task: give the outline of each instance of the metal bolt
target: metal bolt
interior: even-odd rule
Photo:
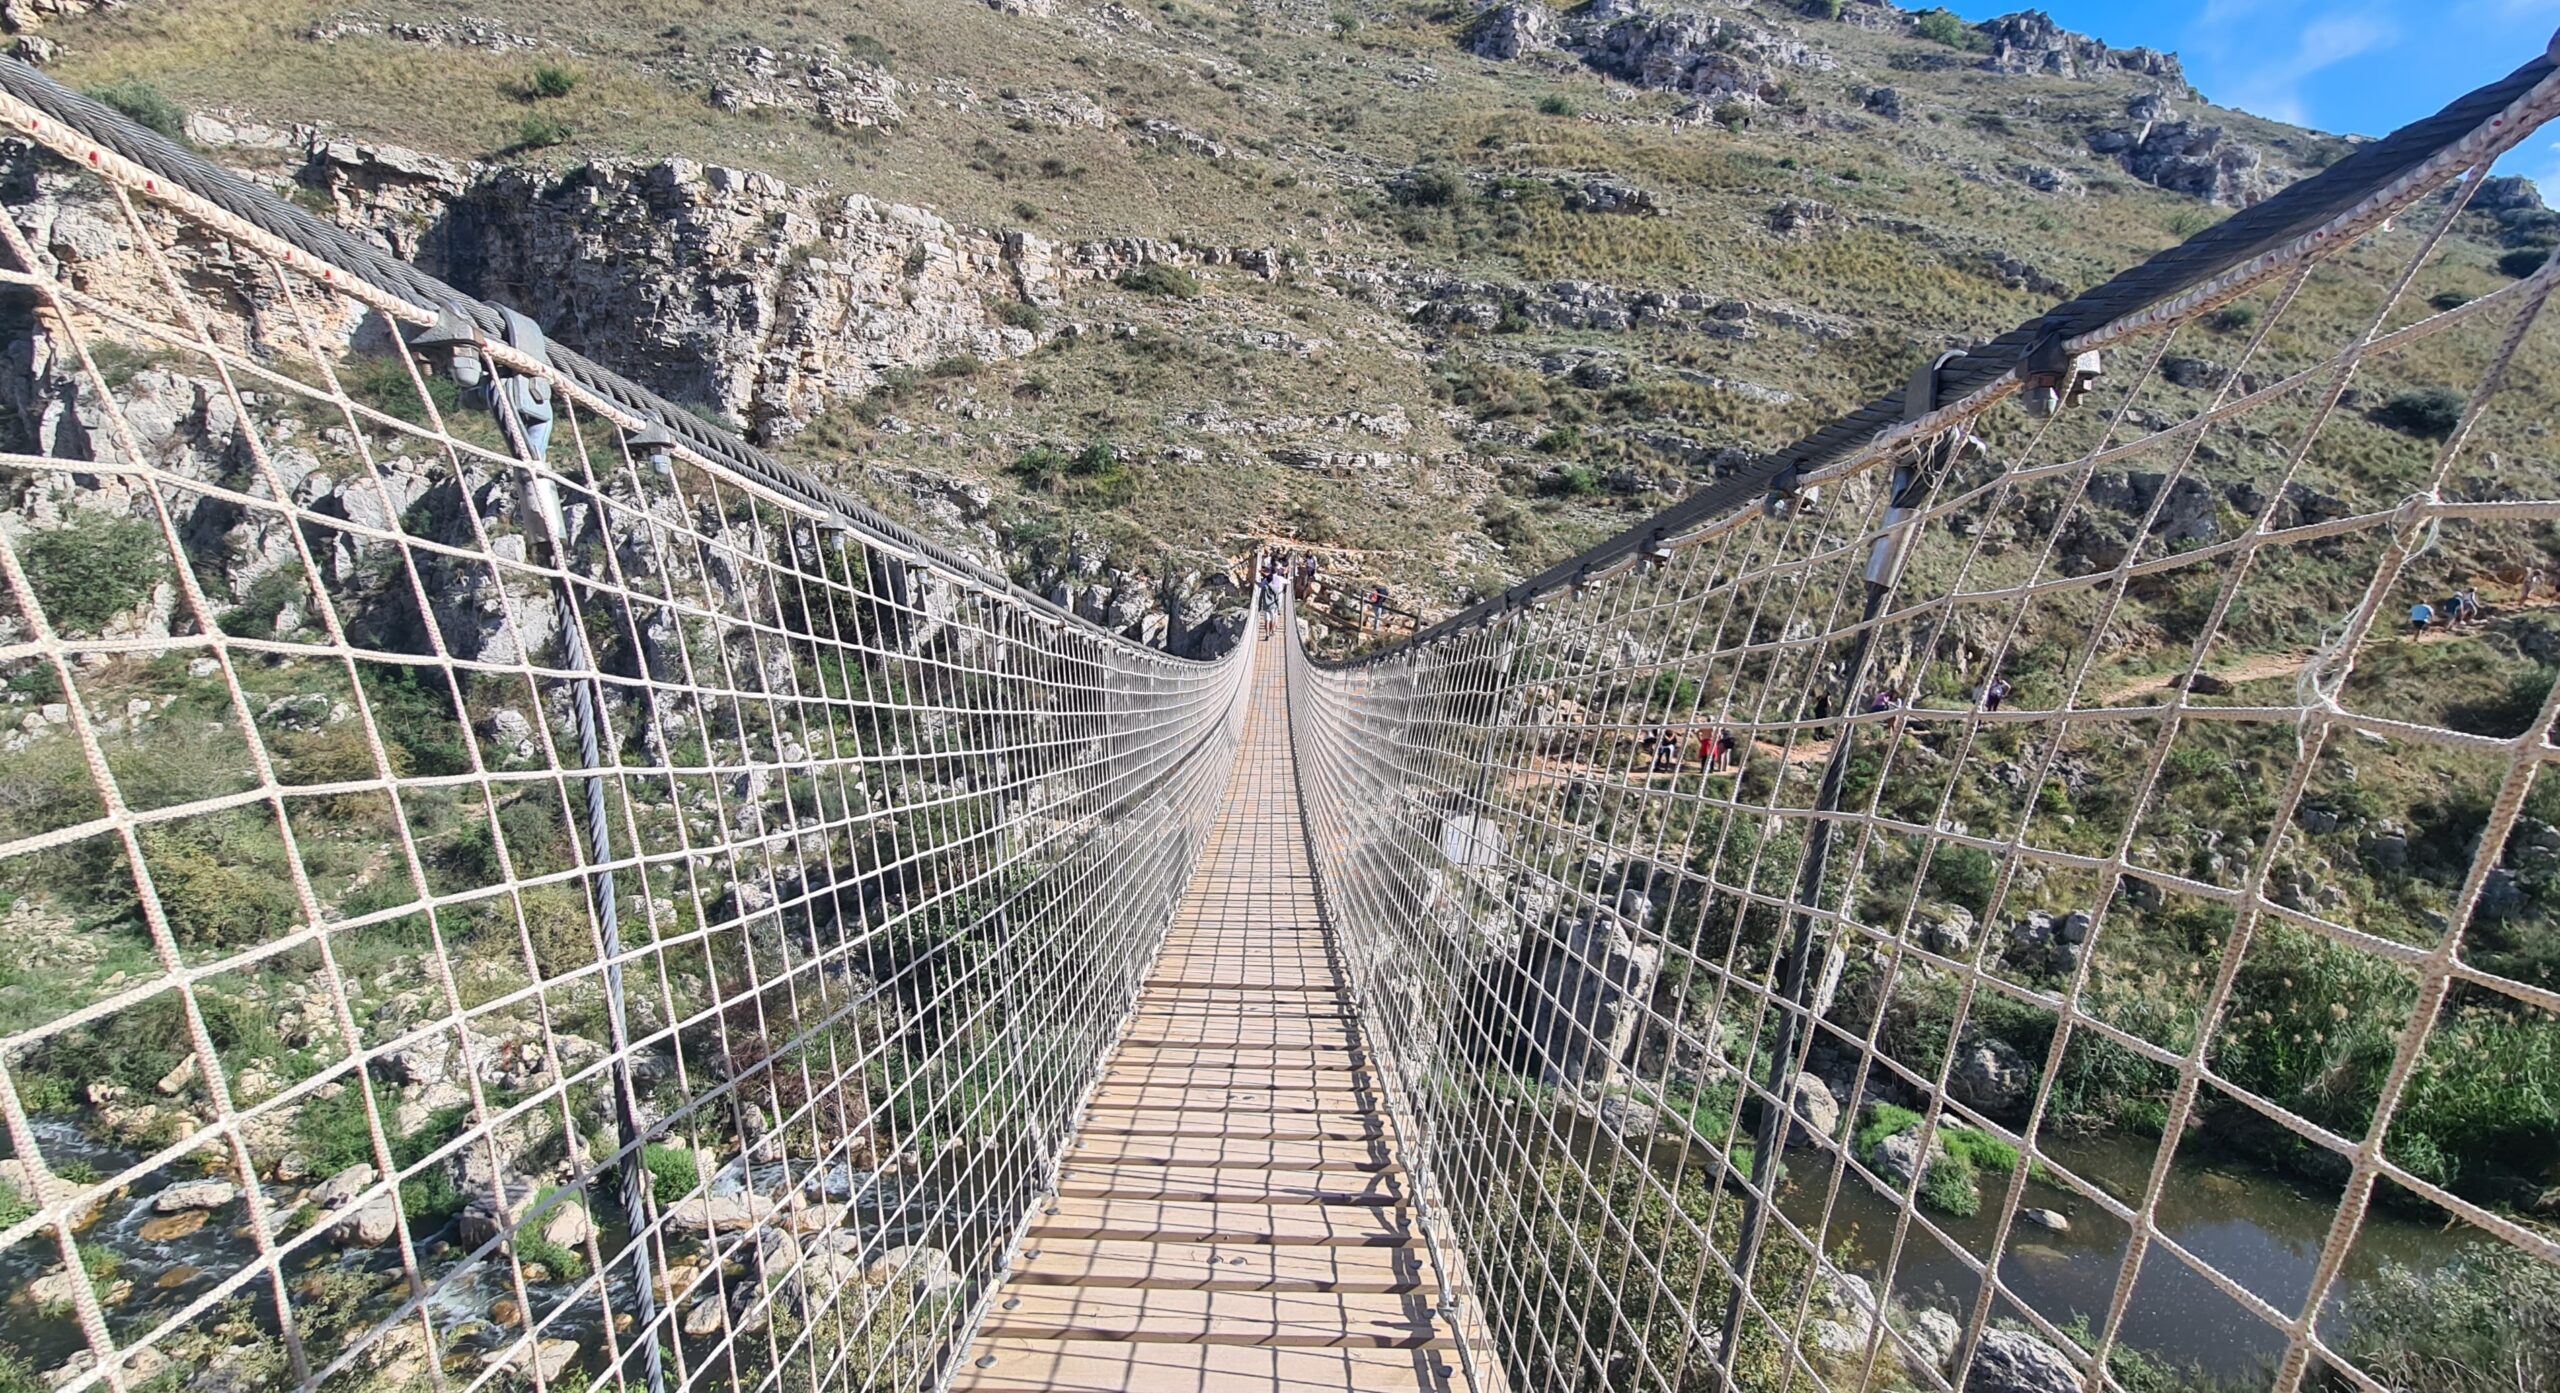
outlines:
[[[982,1356],[975,1361],[976,1367],[983,1369],[993,1367],[997,1362],[997,1357],[991,1354]]]
[[[1003,1309],[1012,1310],[1019,1308],[1021,1304],[1021,1299],[1017,1297],[1015,1298],[1008,1298],[1003,1304]]]

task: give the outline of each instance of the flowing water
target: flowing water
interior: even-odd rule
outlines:
[[[2333,1219],[2337,1195],[2253,1168],[2189,1160],[2184,1147],[2155,1210],[2159,1232],[2282,1313],[2299,1312]],[[2156,1245],[2146,1258],[2121,1327],[2120,1343],[2179,1368],[2193,1368],[2244,1387],[2255,1384],[2283,1354],[2283,1342],[2267,1324],[2166,1250]],[[2082,1316],[2095,1328],[2109,1309],[2122,1269],[2129,1229],[2071,1191],[2031,1179],[2019,1207],[2052,1209],[2069,1218],[2068,1232],[2049,1232],[2018,1220],[1999,1272],[2011,1291],[2059,1328]],[[2348,1297],[2387,1261],[2427,1270],[2460,1249],[2466,1237],[2379,1207],[2370,1210],[2321,1320],[2324,1338],[2338,1339]],[[1894,1234],[1897,1206],[1852,1177],[1844,1179],[1823,1245],[1837,1263],[1872,1280],[1880,1278]],[[1968,1313],[1980,1287],[1963,1259],[1914,1225],[1896,1266],[1891,1295],[1904,1306]],[[2052,1158],[2131,1207],[2145,1188],[2157,1144],[2147,1137],[2104,1136],[2047,1143]],[[1973,1255],[1989,1252],[2004,1178],[1988,1178],[1982,1212],[1966,1220],[1930,1213],[1938,1227]],[[1828,1170],[1800,1164],[1809,1179],[1788,1185],[1780,1207],[1808,1232],[1821,1220]]]

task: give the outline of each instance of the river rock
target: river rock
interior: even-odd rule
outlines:
[[[1822,1078],[1808,1072],[1798,1072],[1791,1085],[1791,1107],[1808,1134],[1794,1139],[1796,1145],[1809,1145],[1818,1137],[1831,1137],[1837,1132],[1840,1115],[1839,1105]]]
[[[161,1214],[172,1214],[187,1210],[219,1208],[232,1202],[239,1197],[238,1186],[218,1179],[174,1184],[160,1192],[153,1201],[154,1212]]]
[[[579,1248],[595,1234],[595,1227],[586,1206],[576,1201],[563,1201],[546,1217],[541,1235],[545,1242],[568,1248]]]
[[[144,1242],[157,1243],[173,1241],[190,1235],[203,1228],[209,1218],[208,1211],[201,1209],[189,1209],[145,1221],[139,1228],[139,1236]]]
[[[476,1247],[513,1233],[523,1221],[537,1194],[533,1186],[520,1180],[502,1180],[487,1188],[475,1187],[461,1217],[458,1236],[464,1247]]]
[[[335,1210],[351,1202],[375,1182],[377,1172],[371,1164],[359,1162],[333,1175],[314,1188],[309,1198],[312,1204],[323,1210]]]
[[[1882,1139],[1876,1146],[1873,1163],[1879,1172],[1898,1183],[1907,1184],[1929,1164],[1933,1164],[1945,1155],[1943,1140],[1932,1136],[1924,1161],[1920,1140],[1920,1129],[1915,1127]]]
[[[1961,1340],[1962,1326],[1955,1317],[1945,1312],[1932,1309],[1922,1309],[1912,1315],[1906,1334],[1912,1359],[1930,1371],[1943,1372]]]
[[[917,1296],[929,1298],[958,1286],[961,1280],[948,1256],[941,1249],[923,1246],[902,1246],[888,1250],[864,1270],[863,1279],[868,1285],[881,1286],[902,1282],[911,1287]]]
[[[773,1220],[779,1212],[779,1205],[760,1196],[742,1195],[700,1196],[687,1199],[667,1208],[664,1219],[668,1227],[676,1232],[696,1235],[721,1232],[739,1232]]]
[[[1949,1086],[1955,1099],[1983,1113],[1997,1113],[2011,1111],[2026,1101],[2036,1082],[2034,1071],[2026,1059],[2006,1041],[1995,1037],[1977,1042],[1963,1051]]]
[[[332,1230],[331,1240],[342,1247],[373,1248],[389,1243],[397,1231],[399,1210],[396,1191],[385,1191],[352,1213]]]
[[[2027,1208],[2020,1211],[2019,1218],[2024,1222],[2049,1232],[2064,1233],[2069,1231],[2070,1225],[2068,1218],[2058,1211],[2047,1208]]]
[[[2060,1350],[2032,1334],[1987,1328],[1977,1341],[1973,1363],[1965,1384],[1965,1393],[2077,1393],[2081,1386],[2080,1372]]]
[[[726,1311],[716,1296],[706,1295],[694,1303],[686,1313],[683,1324],[684,1334],[694,1338],[705,1338],[717,1333],[725,1325]]]

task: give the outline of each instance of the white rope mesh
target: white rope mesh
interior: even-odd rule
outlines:
[[[1113,636],[685,453],[633,450],[638,421],[544,369],[526,344],[478,343],[502,388],[478,408],[402,336],[438,318],[81,148],[77,134],[9,112],[70,160],[41,170],[42,198],[0,223],[0,270],[25,390],[0,470],[0,671],[11,691],[0,826],[13,1010],[0,1025],[0,1288],[14,1294],[0,1357],[71,1374],[67,1388],[164,1386],[173,1360],[239,1387],[916,1388],[944,1374],[1058,1159],[1185,881],[1234,746],[1250,656],[1186,663]],[[546,420],[510,381],[550,383]]]
[[[2426,170],[2279,252],[2070,346],[2108,345],[2110,376],[2049,422],[1998,409],[2015,377],[1933,411],[1817,477],[1822,496],[1713,518],[1524,607],[1347,665],[1290,654],[1311,844],[1375,1052],[1388,1063],[1473,1365],[1522,1386],[1595,1389],[2524,1388],[2549,1375],[2560,1253],[2545,1211],[2559,1137],[2560,993],[2542,887],[2560,832],[2536,789],[2560,707],[2550,621],[2554,479],[2543,457],[2552,268],[2462,301],[2477,272],[2447,240],[2489,165],[2547,113],[2523,102]],[[2478,590],[2487,612],[2452,632],[2453,596]],[[2415,637],[2405,618],[2424,599],[2439,617]]]

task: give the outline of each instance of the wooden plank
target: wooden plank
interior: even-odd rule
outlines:
[[[1103,1163],[1070,1164],[1063,1169],[1056,1189],[1059,1195],[1220,1203],[1396,1205],[1406,1198],[1397,1176],[1386,1172],[1332,1172],[1281,1168],[1142,1165],[1126,1166]]]
[[[1191,1065],[1167,1061],[1136,1062],[1124,1059],[1107,1068],[1103,1086],[1124,1088],[1161,1086],[1275,1091],[1312,1090],[1359,1092],[1376,1087],[1366,1070],[1341,1060],[1327,1065],[1309,1061],[1238,1066],[1206,1063]]]
[[[1192,1112],[1179,1109],[1150,1108],[1101,1110],[1089,1115],[1081,1134],[1097,1136],[1188,1137],[1230,1137],[1260,1139],[1361,1140],[1386,1136],[1383,1120],[1373,1113],[1246,1113]]]
[[[1269,1168],[1335,1171],[1382,1171],[1395,1166],[1381,1141],[1336,1141],[1230,1136],[1194,1137],[1092,1136],[1081,1139],[1066,1155],[1067,1165],[1172,1165]]]
[[[1154,1109],[1247,1113],[1256,1112],[1360,1113],[1375,1107],[1375,1095],[1346,1088],[1223,1088],[1174,1084],[1118,1084],[1106,1078],[1096,1091],[1089,1105],[1091,1110]]]
[[[996,1305],[980,1327],[983,1338],[1096,1339],[1168,1343],[1293,1347],[1450,1348],[1453,1343],[1431,1318],[1431,1297],[1422,1294],[1168,1289],[1026,1287]]]
[[[1219,1204],[1145,1200],[1122,1200],[1059,1196],[1035,1216],[1029,1232],[1043,1239],[1051,1237],[1186,1242],[1270,1243],[1397,1247],[1414,1239],[1401,1211],[1370,1206]]]
[[[1440,1350],[1310,1349],[1221,1345],[1171,1345],[1082,1340],[1004,1340],[988,1340],[975,1347],[950,1386],[957,1393],[1230,1393],[1244,1388],[1284,1393],[1448,1393],[1457,1375],[1452,1357]]]
[[[1420,1246],[1384,1247],[1127,1241],[1045,1237],[1025,1246],[1010,1274],[1011,1283],[1049,1286],[1179,1288],[1206,1290],[1282,1290],[1398,1293],[1431,1290],[1437,1285]]]

